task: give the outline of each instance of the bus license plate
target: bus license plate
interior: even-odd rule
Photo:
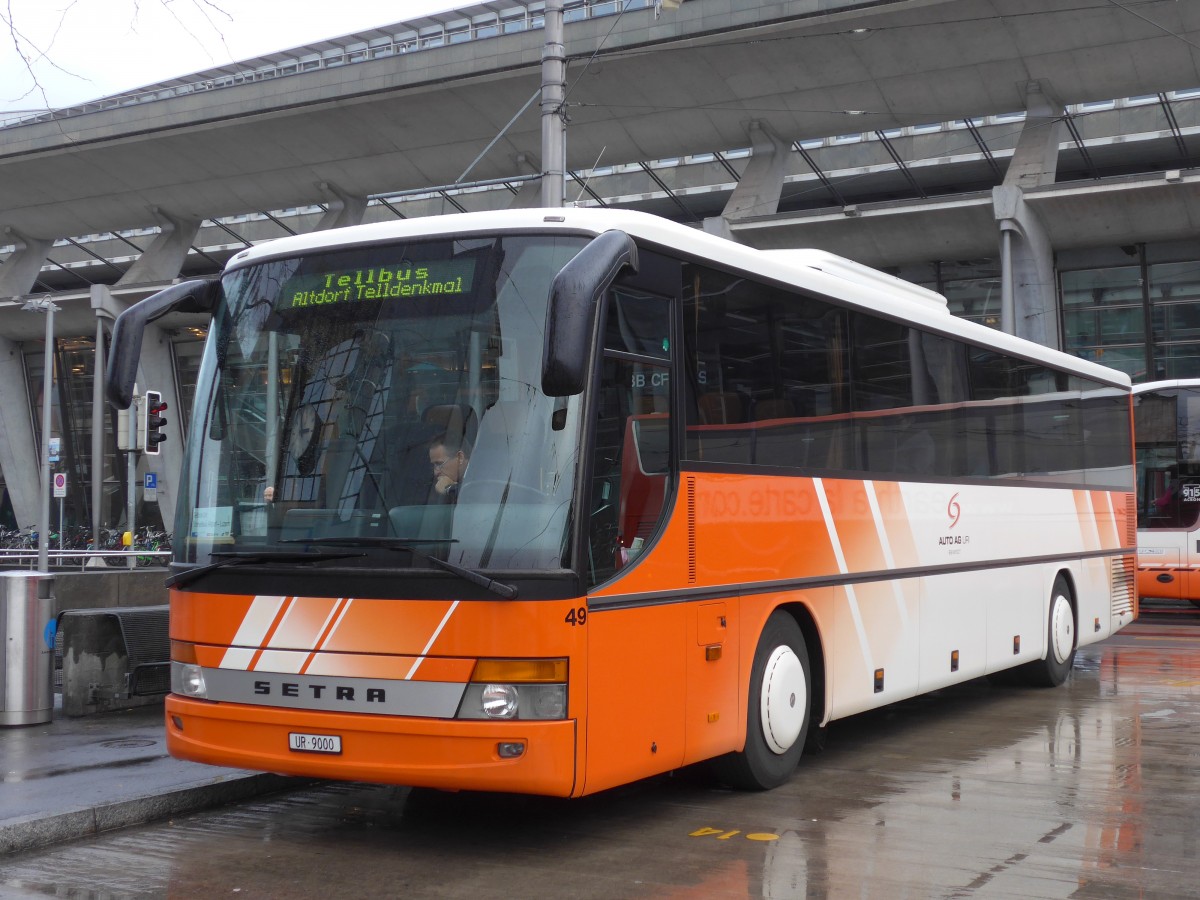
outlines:
[[[289,733],[289,749],[293,751],[306,752],[338,754],[342,752],[341,736],[335,735],[329,735],[306,733]]]

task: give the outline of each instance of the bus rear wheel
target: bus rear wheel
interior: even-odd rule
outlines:
[[[775,611],[767,621],[757,646],[750,682],[747,711],[747,731],[744,751],[729,754],[714,761],[715,772],[724,781],[734,787],[746,790],[767,790],[782,784],[792,774],[804,749],[811,713],[811,683],[809,657],[802,633],[794,618],[782,611]]]

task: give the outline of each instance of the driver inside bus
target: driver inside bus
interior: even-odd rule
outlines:
[[[434,483],[433,488],[436,494],[452,501],[456,499],[459,485],[469,463],[469,449],[463,441],[448,432],[444,432],[431,439],[428,446],[430,463],[433,469]]]

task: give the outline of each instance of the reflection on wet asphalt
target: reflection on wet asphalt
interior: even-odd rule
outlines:
[[[1082,651],[1066,687],[1040,690],[993,686],[982,680],[833,724],[825,753],[805,758],[791,782],[771,793],[747,794],[715,788],[699,770],[689,770],[579,800],[446,793],[354,784],[332,784],[0,860],[0,897],[322,897],[554,898],[1053,897],[1195,897],[1200,836],[1194,795],[1200,748],[1200,618],[1147,616],[1114,639]]]

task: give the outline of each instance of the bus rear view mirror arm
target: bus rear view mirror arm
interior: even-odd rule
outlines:
[[[608,289],[626,267],[635,275],[638,270],[637,246],[625,232],[613,229],[597,236],[560,270],[551,285],[542,368],[542,391],[549,397],[573,396],[582,392],[591,355],[590,348],[599,322],[603,321],[603,302]]]
[[[203,313],[213,314],[220,292],[220,282],[207,280],[190,280],[164,289],[131,306],[117,317],[113,330],[112,343],[105,374],[106,395],[113,408],[126,409],[130,406],[138,366],[144,329],[146,325],[172,312]]]

